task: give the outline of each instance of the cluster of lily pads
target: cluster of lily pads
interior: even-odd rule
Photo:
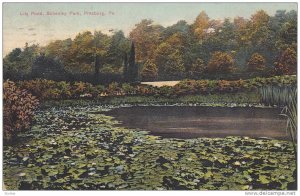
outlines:
[[[19,135],[23,143],[13,146],[4,146],[3,170],[4,174],[4,183],[7,190],[156,190],[249,190],[266,189],[279,190],[294,189],[295,182],[296,164],[292,143],[288,141],[273,140],[264,138],[256,139],[244,137],[180,139],[162,138],[150,135],[147,131],[129,129],[121,126],[115,119],[102,113],[113,108],[100,106],[72,106],[74,107],[54,108],[43,109],[37,112],[35,124],[30,131]]]

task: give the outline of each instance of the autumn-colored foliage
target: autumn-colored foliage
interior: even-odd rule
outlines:
[[[229,73],[233,71],[234,69],[234,60],[232,56],[231,55],[224,52],[219,52],[219,51],[213,53],[211,58],[208,64],[208,71],[211,73]]]
[[[20,132],[26,130],[30,128],[31,123],[34,113],[34,111],[37,107],[39,103],[38,99],[34,96],[33,96],[25,90],[20,89],[14,82],[8,80],[3,83],[3,121],[4,127],[3,131],[4,141],[9,141],[13,139],[19,131]]]
[[[39,78],[58,81],[67,80],[88,82],[97,84],[102,83],[108,84],[114,81],[119,83],[126,82],[137,82],[143,71],[137,68],[145,67],[145,63],[149,60],[158,67],[157,80],[181,80],[185,78],[198,79],[202,78],[211,79],[230,79],[249,78],[249,70],[252,76],[265,76],[291,74],[296,73],[297,24],[297,10],[277,10],[272,16],[263,10],[258,10],[248,18],[236,16],[233,21],[228,18],[210,18],[203,9],[191,24],[184,20],[180,20],[172,25],[168,26],[163,26],[155,21],[143,19],[131,29],[128,37],[121,31],[114,30],[107,34],[100,31],[86,31],[78,33],[75,37],[61,40],[55,40],[42,47],[38,44],[26,45],[22,48],[15,48],[6,55],[3,60],[3,66],[4,78],[16,81]],[[271,72],[271,66],[265,66],[269,71],[262,72],[263,66],[275,64],[274,68]],[[130,52],[130,43],[134,43],[135,52]],[[198,59],[203,60],[208,67],[204,66]],[[130,61],[135,55],[135,64]],[[248,62],[249,69],[244,69]],[[237,69],[233,69],[232,63]],[[121,76],[124,69],[124,77]],[[45,56],[39,55],[44,53]],[[60,92],[52,92],[56,94]]]
[[[180,82],[173,87],[174,91],[174,94],[178,95],[197,94],[203,94],[222,93],[245,92],[249,92],[258,89],[263,86],[271,85],[275,86],[284,85],[289,85],[291,86],[296,85],[296,77],[288,76],[276,76],[269,78],[256,78],[245,80],[237,80],[233,81],[223,80],[184,80]]]
[[[296,85],[296,76],[277,76],[269,78],[256,78],[245,80],[235,80],[231,81],[227,80],[184,80],[173,86],[156,87],[144,84],[139,84],[119,83],[115,82],[111,83],[107,86],[97,85],[93,85],[89,83],[81,82],[76,82],[72,83],[66,82],[59,82],[44,80],[33,80],[17,83],[17,85],[28,90],[29,92],[43,100],[77,99],[78,98],[91,98],[95,99],[108,96],[128,96],[137,95],[144,96],[153,95],[164,96],[168,95],[172,96],[176,96],[192,94],[203,94],[222,93],[245,92],[249,92],[266,85]]]
[[[271,30],[269,26],[270,16],[263,10],[259,10],[254,14],[252,15],[250,24],[249,25],[249,29],[247,33],[247,37],[245,41],[251,41],[253,45],[264,45],[267,43],[268,39],[268,35],[270,34],[270,30]]]
[[[197,17],[193,25],[193,30],[196,37],[201,40],[202,39],[205,37],[206,32],[209,27],[209,18],[207,14],[203,11],[197,16]]]
[[[297,54],[295,50],[296,49],[290,48],[286,48],[288,49],[284,50],[278,59],[277,63],[276,61],[275,64],[275,69],[276,73],[280,75],[287,74],[295,74],[297,69]]]
[[[261,55],[257,53],[254,53],[249,60],[247,66],[248,64],[248,71],[253,72],[257,72],[265,70],[266,66],[266,62],[265,58]]]
[[[63,98],[66,99],[71,97],[71,94],[70,87],[69,83],[63,81],[61,82],[56,82],[51,80],[41,79],[35,79],[37,80],[22,81],[17,84],[21,87],[21,88],[26,89],[31,93],[36,96],[40,99],[42,100],[47,99],[59,99]]]
[[[109,85],[106,89],[106,93],[113,96],[118,95],[120,95],[120,90],[119,86],[117,82],[114,82],[110,84]]]
[[[152,20],[148,20],[144,19],[140,23],[136,24],[134,29],[130,32],[130,36],[129,34],[130,39],[134,41],[136,45],[136,50],[137,50],[136,54],[136,58],[137,62],[141,62],[144,61],[150,57],[151,57],[156,47],[160,44],[160,40],[159,40],[161,32],[163,28],[161,25],[158,25],[154,24]]]

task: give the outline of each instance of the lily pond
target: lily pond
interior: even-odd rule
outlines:
[[[256,138],[260,137],[264,137],[280,139],[288,139],[288,136],[285,131],[286,125],[286,118],[280,115],[282,109],[278,108],[268,108],[246,107],[210,107],[172,106],[137,106],[135,107],[122,107],[111,110],[104,113],[114,117],[123,124],[120,125],[131,128],[139,128],[147,130],[152,134],[164,137],[165,138],[187,138],[208,137],[213,138],[217,137],[236,136],[248,136]]]
[[[249,115],[241,115],[241,109],[236,109],[238,116],[227,116],[228,119],[221,119],[215,122],[216,126],[208,125],[203,127],[204,137],[195,132],[196,128],[203,125],[205,121],[195,123],[186,137],[171,133],[167,134],[162,134],[164,127],[167,131],[168,126],[164,126],[156,133],[148,129],[152,123],[154,128],[159,127],[156,121],[168,120],[174,122],[172,112],[162,109],[160,119],[151,118],[146,127],[136,125],[132,127],[128,126],[130,120],[136,122],[147,117],[138,112],[139,108],[133,108],[137,114],[135,119],[127,108],[115,108],[111,106],[93,106],[54,107],[41,110],[36,113],[35,122],[31,130],[19,135],[20,144],[15,146],[4,146],[3,168],[4,174],[4,183],[7,190],[150,190],[278,190],[295,189],[296,163],[292,143],[284,138],[285,132],[282,128],[283,119],[276,117],[270,117],[271,112],[276,116],[276,111],[270,110],[263,112],[252,108]],[[182,111],[183,116],[188,116],[191,121],[193,115],[197,114],[200,116],[206,108],[184,107]],[[222,122],[229,122],[224,129],[226,134],[220,135],[207,135],[209,129],[219,130]],[[235,130],[239,126],[243,127],[240,136],[230,136],[229,129]],[[253,130],[253,134],[247,137],[247,132],[251,133],[251,120],[254,128],[259,127],[259,123],[268,123],[263,128]],[[220,113],[221,108],[216,108],[215,113],[206,115],[206,122]],[[272,131],[276,133],[273,139],[268,137]],[[186,130],[187,126],[183,124],[181,130]],[[258,112],[261,116],[254,118]],[[180,122],[171,126],[179,126]],[[247,122],[247,126],[240,126]],[[258,118],[266,120],[261,122]],[[279,128],[283,134],[279,133]],[[154,110],[159,108],[150,108]]]

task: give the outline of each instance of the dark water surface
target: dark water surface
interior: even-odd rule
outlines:
[[[285,131],[286,122],[285,118],[279,115],[281,110],[272,108],[239,108],[217,107],[185,106],[138,106],[134,107],[125,107],[114,109],[104,113],[114,117],[121,122],[123,126],[130,128],[138,128],[150,131],[151,134],[169,138],[185,138],[208,137],[244,136],[255,137],[266,137],[280,139],[286,139],[288,138]]]

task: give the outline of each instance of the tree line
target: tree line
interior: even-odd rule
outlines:
[[[42,78],[60,80],[90,80],[95,83],[111,80],[131,82],[139,81],[168,80],[188,78],[197,79],[233,79],[260,76],[295,74],[297,65],[297,12],[293,10],[288,12],[279,9],[274,16],[269,16],[265,11],[261,10],[253,14],[249,20],[239,16],[233,19],[225,18],[221,20],[211,19],[203,10],[190,25],[182,19],[172,26],[164,27],[148,19],[144,19],[133,28],[127,38],[122,31],[114,31],[111,36],[98,31],[93,32],[87,31],[77,34],[74,39],[56,40],[44,46],[26,44],[24,48],[16,48],[6,55],[3,61],[4,69],[4,78],[17,79],[23,79]]]

